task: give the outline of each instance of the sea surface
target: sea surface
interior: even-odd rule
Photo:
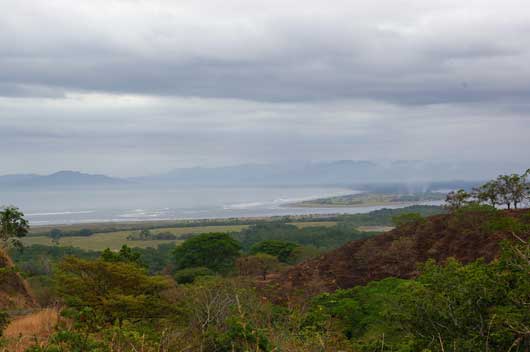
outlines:
[[[314,187],[181,187],[112,187],[114,188],[32,190],[0,191],[0,205],[14,205],[20,208],[33,226],[42,225],[103,222],[146,221],[185,219],[201,219],[287,215],[353,213],[363,213],[382,208],[381,206],[341,208],[302,208],[290,206],[293,202],[325,197],[359,193],[358,191],[344,188]]]

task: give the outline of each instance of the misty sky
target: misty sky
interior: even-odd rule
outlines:
[[[49,173],[63,168],[121,176],[150,174],[179,167],[200,165],[211,166],[253,162],[348,159],[394,160],[402,159],[530,162],[530,7],[527,0],[475,1],[390,0],[386,1],[202,0],[45,0],[0,0],[0,174],[26,172]]]

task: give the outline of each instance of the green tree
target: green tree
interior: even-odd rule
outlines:
[[[449,209],[453,211],[456,210],[469,203],[469,199],[471,195],[463,189],[460,189],[456,191],[452,191],[447,194],[446,201],[446,205]]]
[[[176,268],[179,270],[192,267],[206,267],[218,273],[226,273],[233,269],[235,260],[239,256],[240,246],[238,242],[233,239],[226,233],[206,233],[189,238],[176,248],[174,252],[176,264]]]
[[[80,229],[78,233],[80,237],[81,236],[90,236],[95,233],[94,232],[94,231],[90,229],[88,229],[84,228],[86,229]]]
[[[473,195],[479,203],[487,203],[494,207],[500,203],[499,184],[497,181],[493,180],[486,183],[478,187],[473,190]]]
[[[451,350],[466,351],[526,351],[530,346],[530,316],[527,311],[530,301],[530,248],[527,242],[520,239],[521,243],[505,244],[501,260],[490,264],[479,261],[464,265],[451,258],[443,267],[430,261],[423,265],[416,285],[412,285],[404,291],[395,310],[394,320],[403,327],[404,332],[412,335],[417,350],[428,349],[435,351],[447,351]]]
[[[192,268],[188,268],[176,271],[174,275],[175,281],[180,284],[188,284],[193,283],[196,279],[200,277],[211,276],[215,276],[215,273],[211,270],[205,267],[194,267]]]
[[[516,174],[506,175],[500,175],[496,181],[498,185],[499,193],[502,203],[506,205],[509,210],[512,204],[515,209],[517,209],[519,204],[526,198],[528,197],[528,186],[526,182],[526,179],[528,175],[528,171],[521,175]]]
[[[159,276],[149,276],[144,269],[134,263],[122,261],[111,262],[100,259],[92,261],[79,259],[74,257],[66,257],[58,266],[54,276],[58,293],[64,300],[67,305],[76,309],[87,307],[91,309],[106,323],[112,323],[117,321],[121,324],[125,320],[137,320],[168,316],[171,312],[171,307],[162,296],[162,292],[171,286],[166,278]]]
[[[251,254],[263,253],[271,255],[277,257],[280,262],[287,263],[291,261],[293,252],[298,246],[297,244],[291,242],[276,240],[267,240],[254,244],[250,249]]]
[[[16,238],[20,238],[26,236],[29,230],[29,225],[28,221],[24,218],[24,214],[16,207],[5,207],[0,213],[0,238],[3,242],[5,246],[11,243],[13,246],[21,248],[22,246],[21,242]]]
[[[133,251],[134,250],[126,245],[123,245],[120,250],[121,251],[115,252],[112,251],[108,248],[103,251],[101,255],[101,259],[108,262],[127,262],[134,263],[139,265],[143,264],[141,260],[141,254],[137,252]]]
[[[493,305],[500,292],[498,287],[492,276],[489,268],[482,262],[478,262],[465,266],[454,260],[449,260],[445,266],[437,266],[434,261],[427,262],[422,268],[422,274],[418,279],[418,284],[407,288],[400,301],[401,308],[396,319],[402,322],[405,331],[414,335],[418,349],[425,348],[438,351],[448,350],[471,351],[484,350],[490,320],[489,309]]]
[[[340,289],[332,293],[325,293],[313,298],[309,311],[304,320],[303,329],[324,329],[330,322],[337,321],[340,329],[351,341],[355,347],[355,351],[402,351],[398,347],[403,337],[399,327],[389,320],[389,314],[395,306],[395,301],[399,299],[399,295],[402,290],[406,290],[412,282],[391,277],[378,281],[373,281],[364,286],[357,286],[351,289]]]
[[[139,235],[139,239],[142,240],[147,240],[151,238],[152,236],[152,235],[149,229],[144,229],[140,231]]]
[[[59,241],[60,239],[63,235],[62,231],[59,229],[55,228],[51,230],[48,235],[52,240],[53,243],[57,245],[59,244]]]

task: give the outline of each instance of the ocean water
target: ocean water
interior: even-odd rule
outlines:
[[[377,209],[382,207],[322,208],[300,208],[289,206],[293,202],[325,197],[358,193],[358,191],[343,188],[293,187],[176,187],[112,187],[114,188],[80,189],[61,189],[22,191],[4,191],[0,193],[0,205],[16,205],[24,212],[31,225],[68,224],[79,223],[190,219],[200,219],[289,215],[348,213],[362,213]]]

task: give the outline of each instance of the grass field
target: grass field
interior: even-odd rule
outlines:
[[[91,236],[83,237],[61,237],[59,246],[71,246],[89,250],[102,250],[109,248],[112,250],[118,250],[121,246],[125,244],[131,247],[138,247],[143,248],[150,247],[154,247],[164,243],[178,243],[182,241],[178,240],[163,240],[135,241],[127,240],[127,237],[131,234],[140,232],[138,230],[128,230],[124,231],[119,231],[103,233],[97,233]],[[197,234],[209,232],[238,232],[248,227],[250,225],[226,225],[222,226],[206,226],[186,227],[164,228],[150,230],[152,233],[169,232],[178,235],[193,233]],[[45,236],[36,236],[32,237],[27,237],[22,239],[23,244],[27,246],[37,244],[53,246],[54,245],[49,237]],[[332,221],[309,222],[297,222],[292,224],[301,228],[307,227],[324,226],[328,227],[333,226],[337,223]]]
[[[359,231],[368,232],[385,232],[393,230],[395,228],[392,226],[360,226],[357,228]]]
[[[91,236],[83,237],[64,237],[60,239],[60,246],[71,246],[89,250],[102,250],[109,248],[113,250],[118,250],[124,243],[131,247],[139,247],[143,248],[156,246],[163,243],[180,242],[179,240],[163,240],[141,241],[131,241],[126,238],[133,233],[137,233],[140,231],[116,231],[118,232],[101,233],[97,233]],[[228,225],[226,226],[200,226],[196,227],[155,229],[151,231],[152,233],[169,232],[178,235],[193,233],[218,232],[237,232],[249,226],[247,225]],[[41,236],[36,237],[28,237],[21,239],[24,245],[40,244],[53,246],[53,243],[49,237]]]
[[[364,193],[332,197],[309,200],[290,204],[290,206],[301,207],[322,207],[327,208],[354,207],[375,206],[398,205],[413,205],[418,202],[431,201],[440,201],[445,199],[445,195],[441,193],[425,192],[427,193],[399,194],[395,194],[391,193],[387,194],[379,193]]]
[[[330,227],[335,226],[337,222],[335,221],[309,221],[307,222],[299,222],[291,223],[289,224],[294,225],[299,228],[314,227]]]
[[[50,335],[55,332],[54,328],[59,319],[59,311],[55,308],[48,309],[45,309],[23,316],[15,318],[9,323],[4,332],[5,341],[7,345],[2,346],[6,349],[0,347],[0,351],[4,352],[21,352],[25,351],[36,342],[42,342],[47,341]]]

